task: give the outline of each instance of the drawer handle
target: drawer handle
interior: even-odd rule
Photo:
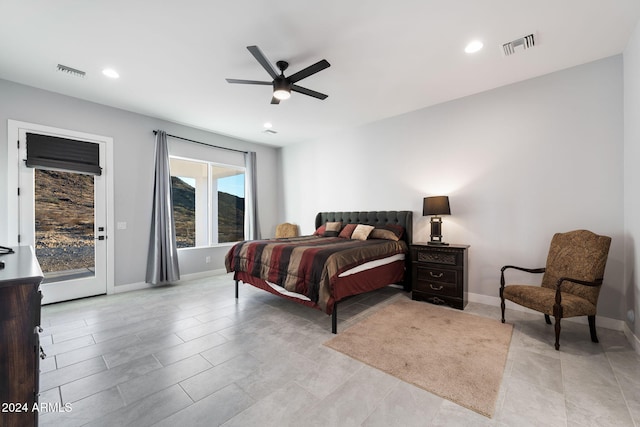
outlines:
[[[434,290],[438,291],[443,289],[443,285],[438,286],[440,287],[435,287],[431,284],[429,284],[430,288],[433,290]]]
[[[431,277],[437,278],[441,278],[443,276],[443,272],[438,273],[440,274],[434,274],[431,270],[429,273]]]

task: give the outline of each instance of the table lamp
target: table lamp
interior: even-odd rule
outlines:
[[[442,241],[442,220],[440,215],[451,215],[448,196],[435,196],[433,197],[425,197],[423,203],[423,216],[432,216],[430,222],[431,228],[430,241],[426,244],[433,245],[447,245],[449,244]]]

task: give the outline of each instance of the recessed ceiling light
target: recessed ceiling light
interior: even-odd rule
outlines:
[[[483,44],[481,41],[477,40],[473,40],[464,49],[466,53],[474,53],[482,49],[483,48]]]
[[[118,72],[113,69],[109,68],[107,68],[102,71],[103,75],[107,76],[107,77],[115,79],[120,77],[119,76]]]
[[[273,125],[271,125],[273,124],[269,122],[265,122],[263,126],[265,127],[263,128],[270,129],[271,129]]]

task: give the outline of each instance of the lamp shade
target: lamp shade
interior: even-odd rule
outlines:
[[[448,196],[436,196],[434,197],[425,197],[423,204],[423,216],[436,215],[451,215]]]

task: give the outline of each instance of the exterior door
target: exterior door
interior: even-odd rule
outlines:
[[[18,165],[19,181],[19,244],[33,246],[44,275],[41,287],[44,304],[103,294],[107,293],[107,213],[106,180],[104,175],[94,175],[58,168],[27,167],[27,130],[19,129]],[[106,142],[79,138],[67,135],[50,135],[95,144],[99,154],[100,166],[104,171],[106,155]]]

